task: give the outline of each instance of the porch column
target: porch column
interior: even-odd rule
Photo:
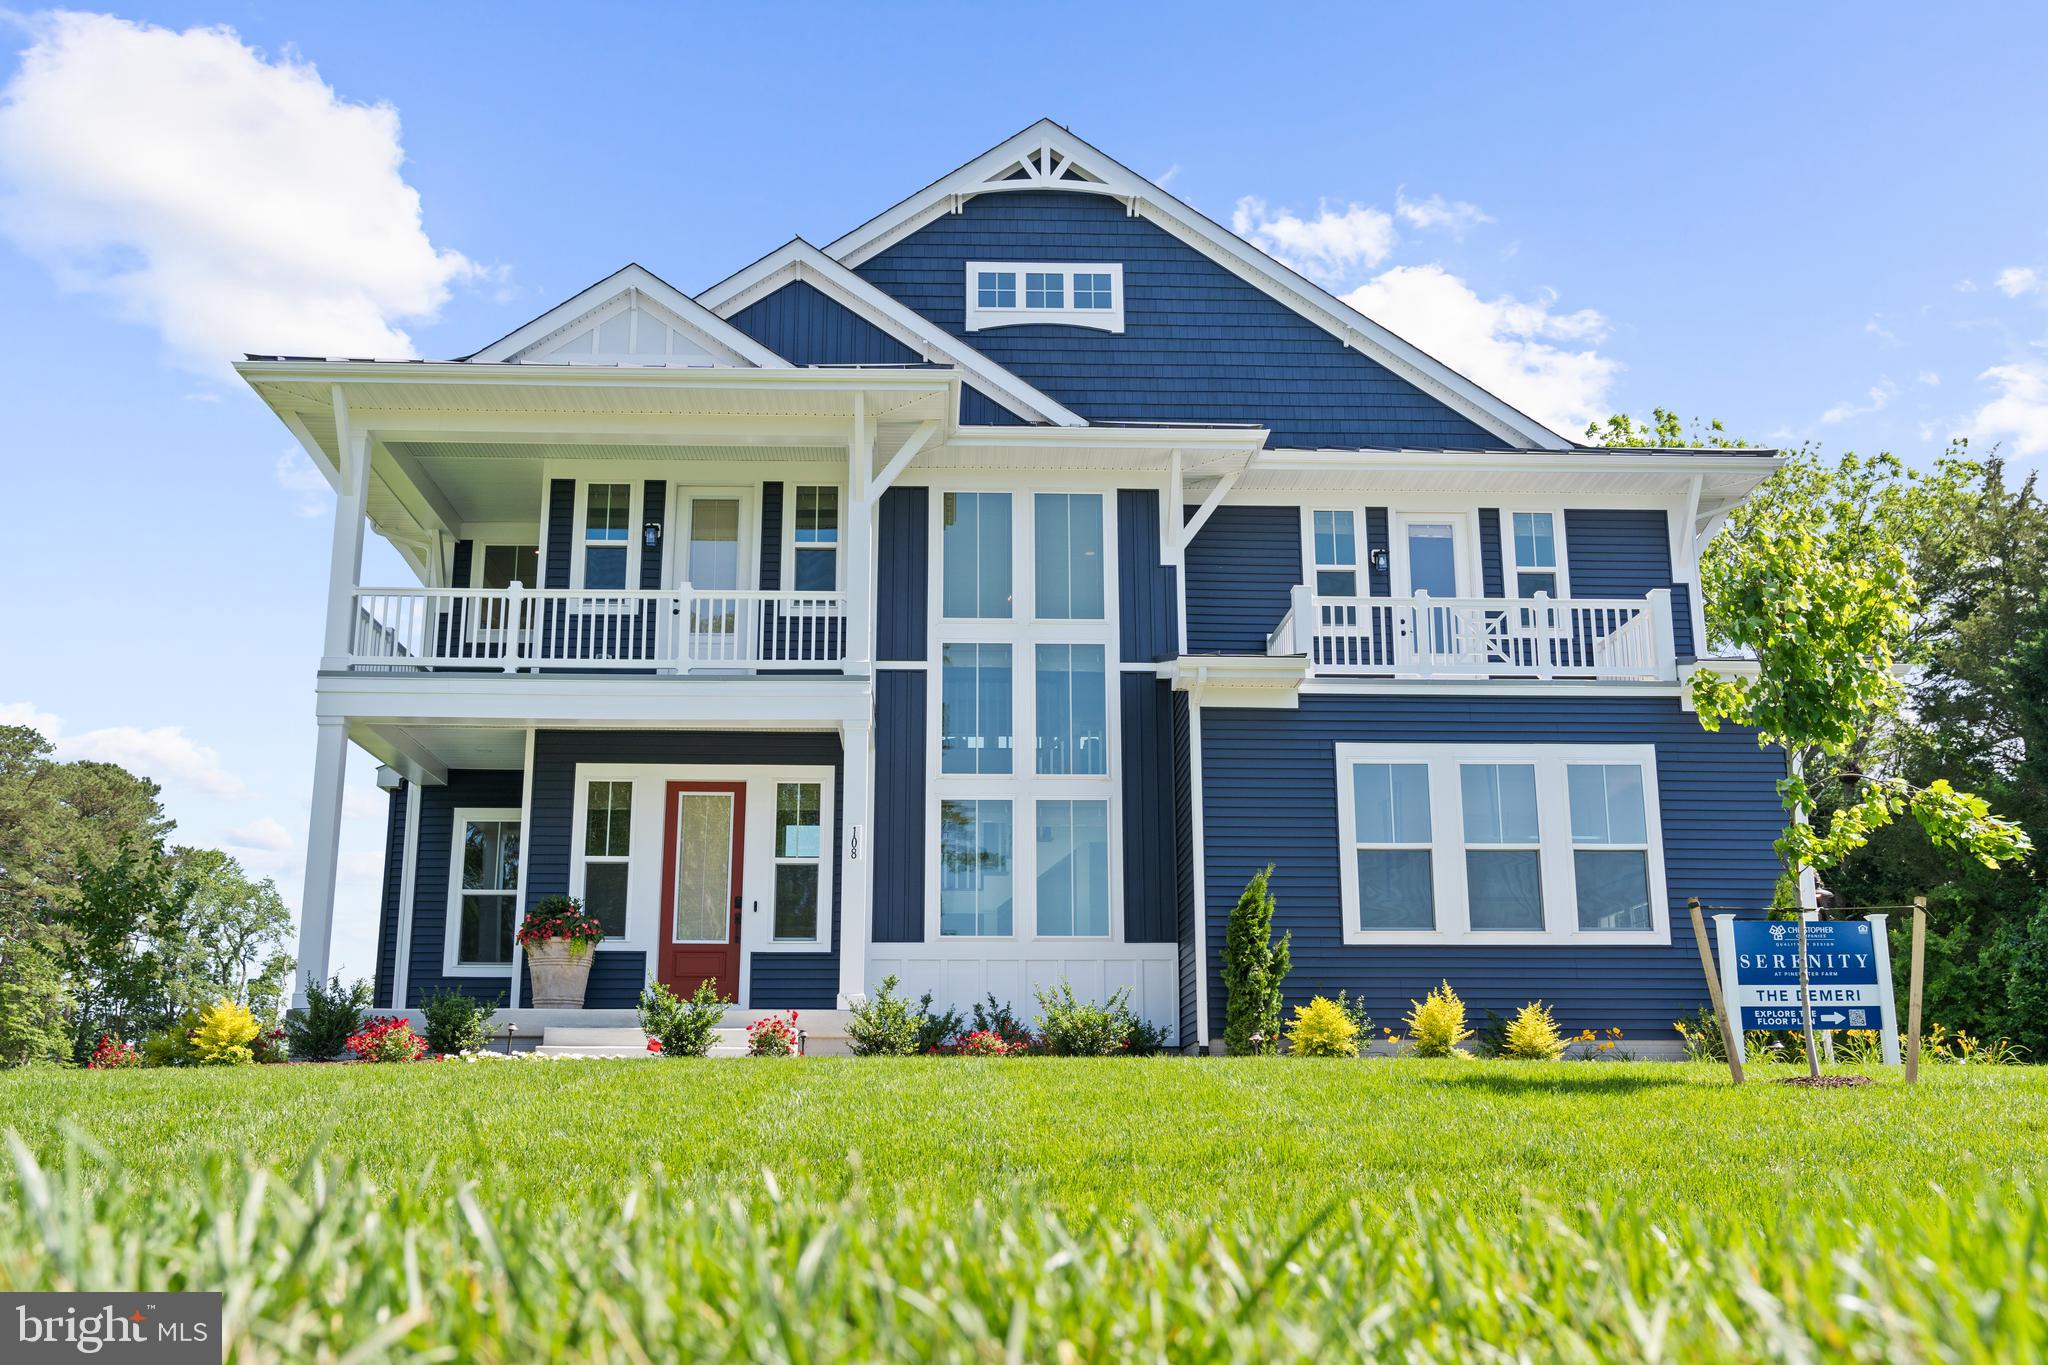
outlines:
[[[293,1008],[306,1006],[308,984],[328,977],[348,739],[341,717],[319,717],[308,840],[304,892],[301,903],[297,982],[293,995]]]
[[[850,446],[847,530],[847,618],[846,663],[850,666],[867,664],[871,659],[873,608],[875,503],[871,495],[875,425],[864,416],[864,396],[856,394],[856,413]]]
[[[871,857],[869,832],[872,806],[872,722],[867,717],[842,724],[844,854],[840,869],[841,928],[838,944],[840,958],[838,1005],[846,1008],[852,997],[865,994],[866,951],[871,939]]]
[[[354,594],[360,578],[364,542],[371,441],[368,432],[352,430],[343,386],[332,385],[332,403],[336,427],[339,482],[331,547],[328,607],[322,664],[323,672],[345,669],[354,630]]]

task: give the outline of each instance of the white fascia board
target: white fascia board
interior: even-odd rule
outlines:
[[[1041,120],[824,247],[825,253],[853,268],[966,199],[982,194],[1046,189],[1106,195],[1121,200],[1132,215],[1143,216],[1356,349],[1518,448],[1567,449],[1572,443],[1364,315],[1318,285],[1253,246],[1197,210],[1050,120]],[[1093,180],[991,180],[1042,149]]]
[[[789,363],[727,322],[721,317],[639,265],[630,264],[465,359],[469,362],[506,361],[628,291],[637,289],[717,348],[728,352],[736,361],[764,368],[787,368]]]
[[[724,320],[791,282],[802,280],[924,357],[953,365],[974,380],[976,386],[1024,418],[1064,426],[1086,426],[1085,419],[880,290],[800,237],[697,295],[697,301]]]
[[[244,360],[232,366],[252,387],[266,382],[417,384],[461,383],[465,385],[712,388],[731,387],[840,390],[847,392],[898,389],[941,391],[954,382],[952,371],[852,367],[816,368],[771,367],[719,369],[458,361],[332,360]]]
[[[316,679],[316,715],[384,726],[433,727],[484,727],[820,730],[866,721],[872,710],[872,689],[865,675],[702,677],[603,676],[542,674],[389,674],[322,672]]]
[[[1511,473],[1535,470],[1580,473],[1614,472],[1664,474],[1684,481],[1702,475],[1736,475],[1764,479],[1784,461],[1780,452],[1763,450],[1749,453],[1679,451],[1648,453],[1623,448],[1607,449],[1578,448],[1567,450],[1470,451],[1405,449],[1399,450],[1266,450],[1259,462],[1261,471],[1316,473],[1355,471],[1428,473],[1456,469]]]

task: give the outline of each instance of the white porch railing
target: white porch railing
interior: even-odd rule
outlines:
[[[516,584],[504,589],[357,589],[348,667],[366,672],[445,668],[511,671],[538,669],[696,670],[834,668],[844,661],[847,642],[845,594],[681,589],[653,591],[532,589]]]
[[[1312,675],[1365,676],[1675,680],[1677,674],[1670,591],[1656,590],[1639,599],[1554,599],[1541,594],[1527,599],[1317,597],[1308,586],[1295,587],[1289,612],[1268,639],[1268,655],[1306,655]]]

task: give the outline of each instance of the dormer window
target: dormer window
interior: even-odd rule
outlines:
[[[1112,332],[1124,331],[1122,264],[1118,263],[967,262],[965,283],[966,327],[969,332],[1007,326],[1045,324],[1087,327]]]

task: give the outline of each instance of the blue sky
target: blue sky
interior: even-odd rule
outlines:
[[[1004,7],[145,6],[115,16],[0,14],[0,496],[14,513],[0,542],[0,716],[38,719],[68,754],[112,757],[160,778],[185,839],[229,846],[298,897],[330,503],[275,422],[222,366],[239,349],[465,354],[632,259],[694,292],[799,233],[821,244],[1040,116],[1049,116],[1358,301],[1367,312],[1554,423],[1615,409],[1719,416],[1751,440],[1931,455],[1958,433],[2038,467],[2048,450],[2048,104],[2039,91],[2048,7],[1847,6],[1123,7]],[[344,969],[366,971],[379,834],[369,761],[355,754],[337,952]],[[371,557],[369,580],[403,582],[389,554]]]

